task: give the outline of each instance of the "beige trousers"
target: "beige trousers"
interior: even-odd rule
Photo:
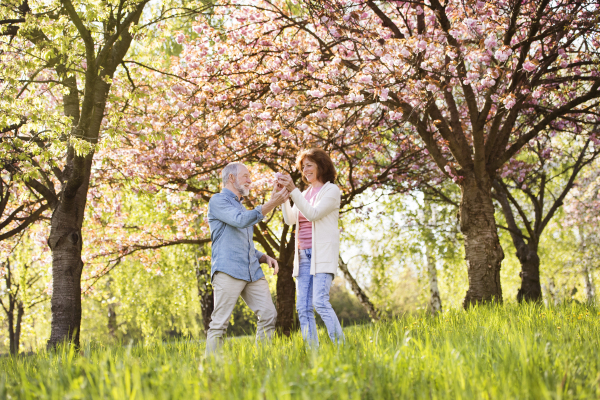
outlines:
[[[214,276],[212,282],[214,301],[214,310],[211,316],[211,320],[207,334],[206,354],[209,355],[219,348],[223,342],[223,336],[227,327],[235,305],[240,295],[251,310],[258,316],[256,340],[271,339],[275,328],[277,313],[271,297],[267,281],[264,277],[254,282],[249,282],[242,280],[236,279],[222,272],[217,272]]]

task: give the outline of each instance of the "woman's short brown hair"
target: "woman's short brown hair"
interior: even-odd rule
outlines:
[[[303,163],[306,158],[313,162],[317,165],[317,178],[324,183],[329,182],[334,183],[337,175],[333,162],[327,153],[322,148],[311,148],[300,152],[296,160],[296,168],[302,172],[303,167]],[[302,173],[302,178],[305,183],[309,183],[308,182]]]

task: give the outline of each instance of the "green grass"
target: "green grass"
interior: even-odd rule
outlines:
[[[529,399],[600,398],[600,360],[598,341],[600,337],[600,314],[596,308],[573,304],[555,308],[510,305],[494,308],[482,307],[469,311],[450,311],[435,319],[425,316],[412,316],[380,323],[346,329],[347,343],[339,348],[329,343],[324,331],[320,332],[322,345],[318,353],[305,349],[299,336],[274,340],[271,344],[256,347],[251,337],[227,340],[221,356],[215,359],[203,359],[204,343],[183,341],[147,346],[116,346],[86,345],[81,355],[67,350],[11,359],[7,357],[0,360],[0,398],[45,399],[193,399],[381,399],[404,398],[427,399]]]

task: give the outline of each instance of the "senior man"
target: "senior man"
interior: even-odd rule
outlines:
[[[235,162],[227,165],[222,172],[223,190],[210,198],[208,209],[208,220],[210,227],[212,243],[212,269],[211,274],[214,299],[214,309],[207,334],[206,355],[211,354],[223,344],[223,336],[236,303],[240,295],[247,305],[258,317],[257,331],[256,336],[257,340],[270,339],[274,331],[277,314],[271,298],[269,287],[259,263],[265,263],[274,269],[274,275],[279,271],[277,261],[255,249],[253,241],[253,227],[270,212],[288,199],[289,194],[285,188],[278,192],[274,192],[270,200],[261,206],[248,211],[242,204],[243,197],[248,195],[252,181],[249,171],[243,164]]]

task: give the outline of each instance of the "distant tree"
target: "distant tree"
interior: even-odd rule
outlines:
[[[542,297],[540,278],[540,263],[539,248],[542,234],[563,203],[568,194],[577,184],[577,179],[581,172],[597,158],[600,153],[600,140],[596,138],[597,133],[569,134],[565,132],[559,136],[549,135],[540,136],[525,146],[521,153],[504,167],[499,177],[495,180],[493,195],[500,205],[506,225],[498,225],[509,232],[521,266],[521,287],[517,294],[517,301],[541,301]]]
[[[46,288],[40,285],[45,274],[43,254],[35,254],[35,247],[29,237],[22,234],[13,239],[13,249],[10,254],[0,265],[0,305],[7,316],[8,327],[9,347],[11,355],[18,355],[21,341],[22,324],[25,314],[38,304],[49,299]]]

